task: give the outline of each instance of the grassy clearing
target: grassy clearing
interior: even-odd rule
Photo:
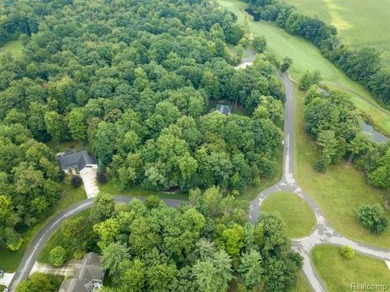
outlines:
[[[6,287],[7,286],[1,285],[0,286],[0,291],[3,291]]]
[[[150,195],[155,195],[161,198],[175,199],[182,200],[187,200],[188,198],[188,194],[186,194],[178,192],[174,193],[162,192],[149,191],[141,189],[137,187],[134,187],[128,190],[124,191],[117,191],[113,183],[112,179],[110,179],[107,183],[103,184],[99,184],[99,191],[109,193],[114,195],[133,196],[142,197],[146,197]]]
[[[38,231],[40,230],[40,228],[50,221],[55,215],[67,208],[73,204],[86,199],[86,195],[83,187],[75,189],[67,181],[63,186],[61,197],[57,204],[52,216],[43,222],[35,226],[24,235],[24,242],[21,248],[17,251],[12,251],[6,248],[2,245],[0,245],[0,270],[3,270],[7,272],[14,272],[19,264],[30,242]]]
[[[374,235],[366,229],[362,227],[356,218],[357,209],[363,204],[371,204],[378,203],[383,206],[386,198],[389,198],[389,192],[373,188],[366,183],[364,174],[343,162],[330,168],[326,174],[320,174],[313,169],[313,165],[318,160],[318,155],[315,149],[315,144],[304,132],[303,128],[304,124],[303,105],[304,96],[295,87],[296,104],[295,117],[295,151],[296,155],[295,159],[296,177],[299,184],[305,192],[315,199],[320,206],[326,218],[338,232],[352,239],[363,242],[382,247],[390,248],[390,227],[382,235]],[[390,212],[386,212],[386,216],[390,221]]]
[[[262,35],[266,37],[267,41],[267,50],[273,53],[280,58],[290,56],[293,60],[293,64],[290,71],[295,79],[299,79],[300,75],[307,70],[318,70],[321,72],[324,84],[349,89],[357,94],[352,94],[352,100],[359,109],[367,113],[372,119],[378,129],[385,134],[390,135],[390,112],[381,108],[364,88],[356,82],[351,80],[328,60],[321,55],[319,49],[304,39],[299,37],[293,36],[281,29],[267,22],[254,22],[250,16],[243,10],[248,4],[237,0],[216,0],[217,4],[235,13],[241,23],[244,23],[254,35]]]
[[[390,67],[390,35],[387,30],[390,26],[390,9],[389,2],[385,0],[368,1],[364,0],[346,0],[342,1],[332,0],[283,0],[298,8],[303,13],[308,15],[317,17],[327,23],[333,24],[337,27],[339,35],[345,40],[349,42],[354,46],[375,46],[383,51],[383,56]]]
[[[316,223],[315,216],[308,204],[301,198],[297,195],[285,192],[277,192],[268,197],[261,205],[261,211],[277,211],[280,213],[286,224],[286,228],[287,234],[289,238],[301,238],[310,235],[313,231],[315,227]]]
[[[39,262],[44,263],[49,263],[50,252],[53,248],[57,246],[61,246],[65,247],[64,244],[63,238],[61,237],[60,228],[58,228],[52,235],[49,239],[44,246],[37,259]],[[72,219],[78,218],[79,217],[84,218],[88,218],[89,214],[89,210],[86,210],[72,217]],[[69,260],[72,256],[73,255],[68,255]]]
[[[50,148],[56,153],[62,152],[70,150],[74,150],[76,151],[81,150],[85,150],[89,151],[90,149],[88,143],[80,141],[70,141],[58,143],[51,141],[47,142],[46,145]]]
[[[0,48],[0,54],[3,53],[9,53],[15,57],[20,57],[22,54],[22,47],[23,49],[22,42],[19,40],[15,40],[17,41],[13,41],[9,42]]]
[[[295,286],[290,289],[289,292],[311,292],[312,290],[309,284],[305,278],[302,272],[301,271],[298,275],[296,284],[295,285]]]
[[[329,291],[351,291],[351,283],[361,283],[384,284],[390,287],[390,272],[384,261],[356,254],[354,259],[346,259],[340,255],[339,248],[331,245],[317,245],[312,251],[311,257],[317,271],[326,284]]]

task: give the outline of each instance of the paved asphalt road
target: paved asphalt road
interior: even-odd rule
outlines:
[[[314,200],[303,192],[296,183],[294,177],[294,110],[293,91],[292,84],[288,76],[280,74],[279,77],[286,89],[285,117],[284,134],[285,132],[283,159],[283,175],[281,179],[278,183],[263,191],[253,200],[250,203],[249,217],[252,222],[256,222],[260,212],[260,206],[266,197],[275,192],[283,190],[299,196],[307,202],[315,214],[317,221],[316,230],[309,236],[301,239],[293,240],[293,249],[297,251],[304,257],[303,273],[314,291],[326,291],[325,285],[316,272],[310,260],[310,253],[313,247],[318,244],[325,243],[333,244],[338,246],[349,245],[354,248],[357,252],[376,258],[390,261],[390,250],[383,249],[364,244],[357,243],[350,240],[335,232],[325,219],[319,207]],[[78,213],[91,207],[93,203],[93,199],[87,199],[72,206],[57,215],[45,226],[41,230],[32,241],[16,271],[14,277],[9,286],[10,291],[14,291],[17,284],[24,280],[28,277],[33,266],[40,252],[52,233],[58,228],[63,221]],[[163,199],[168,206],[175,207],[183,203],[183,201],[168,199]],[[119,203],[127,203],[134,197],[126,196],[116,196],[115,201]],[[251,56],[252,60],[245,60],[246,63],[253,61],[253,56]]]

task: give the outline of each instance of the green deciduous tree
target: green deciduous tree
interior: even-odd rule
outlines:
[[[375,204],[371,205],[364,205],[360,207],[358,211],[357,216],[362,225],[369,229],[374,233],[382,233],[388,225],[388,221],[387,220],[383,215],[384,210],[383,209],[379,204]]]
[[[120,264],[128,258],[128,248],[120,243],[116,243],[114,242],[109,245],[105,248],[103,249],[102,254],[102,263],[104,268],[108,270],[110,275],[119,276],[120,266]]]
[[[61,246],[55,246],[50,252],[49,261],[53,266],[57,267],[61,267],[64,263],[66,259],[66,250]]]
[[[244,280],[245,284],[249,289],[261,282],[262,272],[263,274],[262,260],[261,256],[259,252],[255,250],[250,250],[242,255],[240,258],[240,264],[238,270],[241,274]]]
[[[42,291],[53,292],[57,291],[57,287],[55,287],[54,283],[51,281],[49,277],[43,274],[34,273],[34,274],[29,277],[26,281],[22,282],[17,286],[16,291],[19,292],[40,292]]]

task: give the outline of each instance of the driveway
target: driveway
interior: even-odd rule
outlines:
[[[59,275],[67,277],[73,276],[73,273],[76,261],[75,260],[71,260],[64,266],[60,268],[56,268],[49,264],[42,263],[36,262],[35,263],[31,270],[30,275],[34,273],[38,273],[54,275]]]
[[[13,279],[14,273],[5,273],[3,277],[1,278],[0,279],[0,285],[2,285],[8,287],[12,279]]]
[[[97,169],[89,168],[90,167],[86,167],[80,171],[80,177],[82,178],[87,196],[87,198],[92,198],[96,196],[99,192],[96,179]]]

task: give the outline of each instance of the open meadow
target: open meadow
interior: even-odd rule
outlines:
[[[323,21],[337,27],[340,36],[346,41],[350,43],[354,46],[371,46],[376,47],[381,50],[383,54],[383,58],[390,68],[390,36],[388,29],[390,26],[390,4],[388,0],[378,0],[374,1],[358,0],[345,0],[341,1],[333,0],[283,0],[296,7],[303,13],[308,15],[317,17]]]

